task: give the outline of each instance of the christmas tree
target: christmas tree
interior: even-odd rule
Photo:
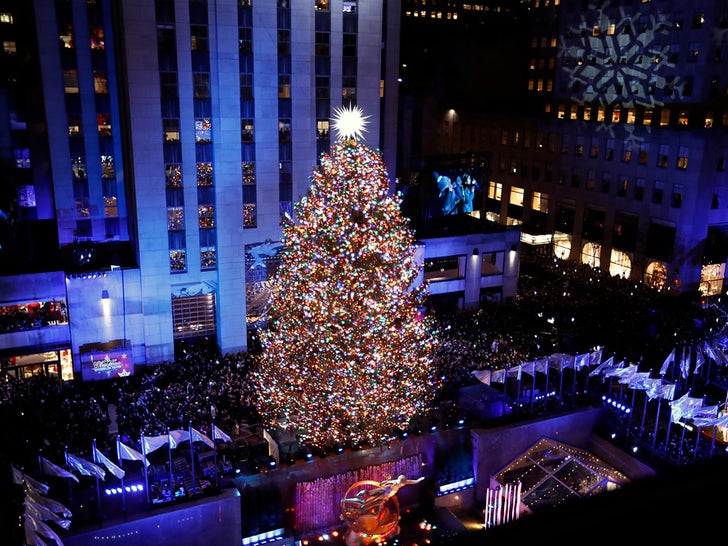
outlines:
[[[419,267],[415,259],[414,235],[400,211],[400,196],[390,194],[387,171],[379,152],[364,145],[360,137],[367,121],[358,107],[337,110],[334,127],[340,135],[314,171],[308,193],[294,205],[294,218],[287,218],[283,226],[284,252],[273,284],[268,327],[261,334],[262,353],[255,374],[257,406],[265,425],[271,429],[281,422],[296,430],[304,441],[321,448],[352,445],[380,445],[407,428],[413,415],[425,413],[439,388],[432,359],[437,341],[429,319],[419,313],[427,294],[424,285],[416,285]]]

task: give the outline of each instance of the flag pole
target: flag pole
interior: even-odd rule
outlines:
[[[97,510],[100,518],[102,517],[101,506],[101,499],[100,490],[99,479],[98,475],[95,476],[96,480],[97,502]],[[96,439],[94,438],[92,442],[92,448],[93,460],[95,464],[99,463],[96,452],[97,451],[96,444]]]
[[[651,450],[653,454],[655,449],[656,444],[660,413],[661,403],[662,397],[658,395],[658,402],[657,411],[655,419],[655,424],[653,432],[653,437]]]
[[[637,388],[633,388],[632,391],[632,398],[630,411],[627,424],[628,433],[628,435],[631,428],[632,414],[633,416],[635,405],[635,400]]]
[[[173,474],[172,451],[172,445],[171,432],[169,428],[167,428],[168,440],[168,448],[169,470],[169,490],[173,500],[174,499],[176,488],[174,481]]]
[[[124,482],[124,476],[122,475],[121,479],[122,501],[122,509],[125,516],[127,512],[126,505],[126,492]],[[123,460],[121,456],[120,440],[118,434],[116,438],[117,446],[117,457],[119,466],[123,471]]]
[[[681,464],[682,456],[682,451],[684,440],[686,427],[686,423],[682,422],[681,424],[682,428],[681,438],[677,456],[677,460],[678,464]],[[697,449],[697,442],[696,444],[696,451]]]
[[[647,396],[647,392],[645,389],[645,398],[644,402],[642,415],[640,429],[639,438],[641,441],[644,431],[644,427],[647,409],[647,405],[649,398],[648,394]]]
[[[544,411],[548,410],[548,399],[550,391],[549,375],[550,371],[550,356],[546,359],[545,384],[545,388],[544,407]]]
[[[67,478],[69,490],[69,503],[73,504],[73,491],[72,480]],[[67,468],[68,466],[68,446],[64,444],[64,461]]]
[[[189,493],[192,497],[193,492],[196,488],[195,467],[194,458],[194,444],[192,432],[192,424],[190,420],[188,427],[189,429],[189,435],[190,435],[189,439],[190,455],[191,468],[192,482],[192,489]]]
[[[145,484],[145,488],[147,504],[148,508],[151,504],[150,499],[149,487],[148,470],[147,463],[146,444],[144,434],[142,431],[141,436],[142,451],[143,459],[142,464],[143,464]]]
[[[214,458],[214,466],[215,484],[215,488],[217,492],[219,485],[219,471],[217,461],[217,451],[218,447],[216,439],[215,426],[214,417],[213,415],[212,424],[211,434],[214,446],[213,450]]]

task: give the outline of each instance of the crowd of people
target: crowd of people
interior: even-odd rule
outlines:
[[[572,354],[587,352],[600,345],[604,354],[658,368],[667,353],[678,343],[693,343],[718,333],[725,323],[723,311],[716,305],[702,305],[696,296],[680,296],[659,291],[589,267],[538,256],[523,256],[518,296],[514,304],[486,306],[476,311],[440,312],[432,310],[439,342],[433,361],[444,383],[435,404],[452,408],[460,388],[477,383],[473,370],[507,368],[556,352]],[[176,361],[144,367],[132,376],[90,383],[75,381],[66,383],[42,375],[22,380],[8,375],[0,376],[0,422],[4,422],[5,451],[1,456],[17,468],[34,468],[39,453],[62,464],[65,451],[90,459],[93,443],[102,451],[112,452],[117,430],[121,440],[133,444],[143,435],[154,436],[190,425],[209,436],[213,425],[235,439],[244,428],[260,423],[254,404],[255,393],[252,377],[256,357],[253,351],[221,355],[210,342],[178,346]],[[716,381],[726,380],[725,369],[716,369]],[[114,406],[115,430],[111,430],[110,406]]]

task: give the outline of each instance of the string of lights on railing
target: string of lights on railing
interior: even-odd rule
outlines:
[[[95,272],[74,273],[66,274],[66,278],[70,280],[73,279],[73,280],[78,279],[84,280],[100,278],[104,278],[108,276],[108,272],[104,271],[93,271]]]

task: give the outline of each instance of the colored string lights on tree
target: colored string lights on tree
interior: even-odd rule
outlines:
[[[294,205],[294,215],[283,226],[284,251],[272,289],[268,328],[261,333],[262,353],[255,377],[258,394],[257,406],[266,424],[272,427],[283,418],[300,433],[301,439],[321,448],[355,444],[379,445],[389,441],[398,431],[406,430],[412,417],[427,410],[439,386],[432,359],[437,343],[430,320],[417,316],[426,296],[425,287],[415,283],[420,268],[414,257],[414,236],[400,210],[400,196],[390,194],[387,172],[379,152],[368,147],[356,138],[362,132],[349,127],[321,160],[306,196]]]

